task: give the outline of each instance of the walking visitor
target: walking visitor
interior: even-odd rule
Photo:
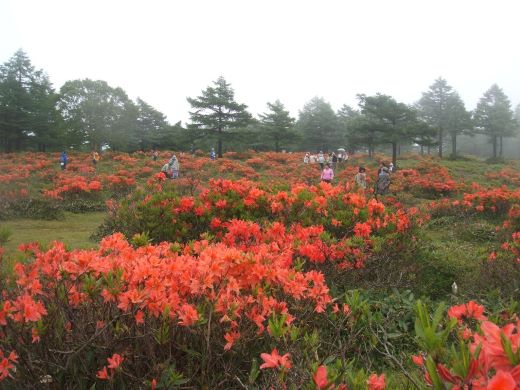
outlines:
[[[324,182],[331,183],[334,176],[333,170],[331,168],[329,163],[327,163],[321,174],[321,180]]]
[[[366,178],[366,171],[364,167],[361,166],[358,168],[358,172],[355,176],[355,182],[358,187],[363,189],[364,191],[367,187]]]
[[[173,179],[177,179],[179,176],[179,172],[180,166],[179,161],[176,156],[174,154],[169,163],[171,171],[171,178]]]
[[[318,155],[318,162],[320,165],[320,169],[324,170],[325,159],[324,155],[322,151],[320,151]]]
[[[376,183],[375,194],[376,200],[378,195],[385,195],[389,192],[389,188],[391,180],[388,167],[384,166],[381,169],[381,171],[378,176]]]
[[[66,152],[67,151],[63,151],[60,157],[60,162],[61,170],[65,170],[68,162],[68,156]]]

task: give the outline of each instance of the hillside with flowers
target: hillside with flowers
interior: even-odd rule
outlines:
[[[16,153],[0,155],[0,291],[0,388],[33,388],[270,389],[520,389],[520,163],[491,164],[475,160],[442,160],[414,155],[402,156],[387,195],[374,198],[373,188],[381,155],[372,160],[358,154],[337,166],[332,184],[321,182],[319,164],[304,164],[299,153],[230,152],[213,161],[203,154],[178,154],[181,176],[173,181],[160,172],[171,153],[161,151],[156,162],[147,154],[106,152],[95,166],[90,154],[72,153],[66,170],[59,169],[59,153]],[[15,246],[20,221],[81,219],[87,216],[100,216],[86,250],[34,236],[33,240]],[[367,191],[356,187],[353,180],[360,164],[367,168]]]

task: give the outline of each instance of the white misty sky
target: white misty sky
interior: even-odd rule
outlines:
[[[493,83],[497,83],[509,97],[514,108],[520,101],[520,58],[518,26],[520,21],[520,0],[358,0],[354,1],[258,0],[125,1],[107,0],[0,0],[0,63],[4,63],[20,48],[27,52],[34,66],[47,72],[57,90],[67,80],[88,78],[105,80],[112,86],[122,87],[132,99],[139,97],[167,115],[171,123],[189,118],[186,96],[195,97],[221,75],[233,86],[237,102],[247,104],[254,115],[267,111],[266,103],[280,99],[294,117],[313,96],[323,97],[336,111],[344,104],[357,105],[356,94],[382,92],[408,104],[417,101],[438,76],[442,76],[458,91],[469,109],[474,109],[478,100]]]

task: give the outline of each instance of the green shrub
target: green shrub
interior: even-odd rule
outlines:
[[[10,229],[4,227],[0,227],[0,247],[5,245],[8,241],[12,233],[10,230]]]
[[[59,219],[63,218],[63,210],[59,203],[53,200],[41,198],[24,198],[12,201],[0,200],[0,220],[3,220],[15,218],[29,218],[49,220]]]

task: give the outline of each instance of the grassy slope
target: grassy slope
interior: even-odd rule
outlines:
[[[90,236],[98,226],[102,223],[105,213],[99,212],[94,213],[76,214],[66,213],[64,219],[47,221],[48,220],[20,219],[2,221],[2,227],[9,229],[12,234],[5,247],[7,256],[15,253],[19,244],[37,241],[45,245],[50,242],[55,240],[64,242],[68,248],[92,248],[97,244],[89,239]]]

